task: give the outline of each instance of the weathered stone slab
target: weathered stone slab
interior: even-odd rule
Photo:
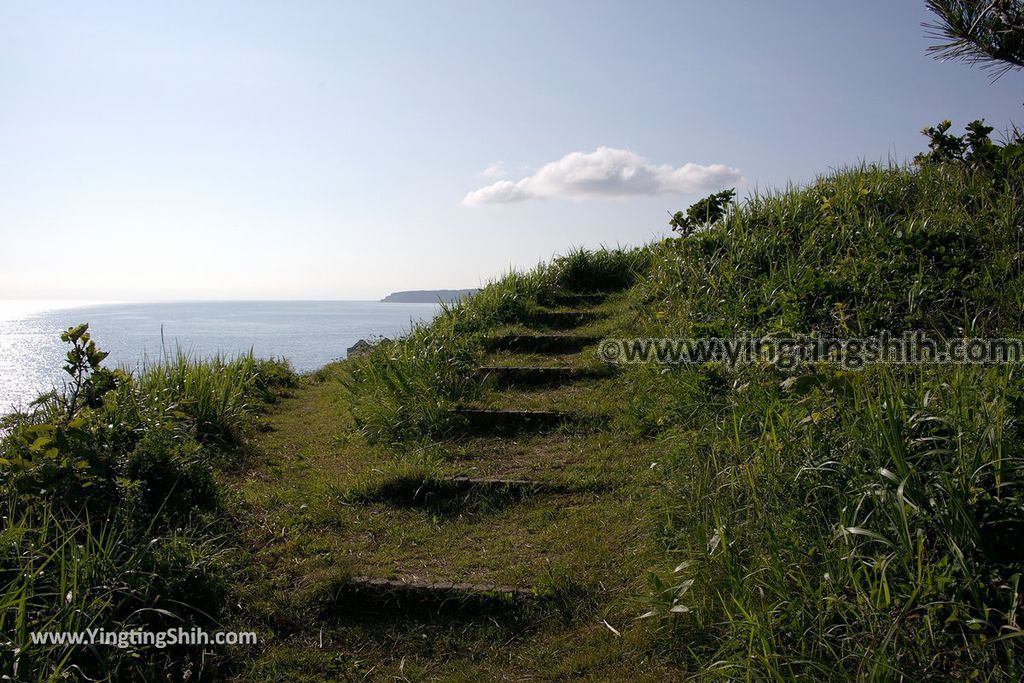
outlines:
[[[550,386],[579,380],[597,378],[609,374],[606,370],[595,368],[519,366],[482,366],[477,370],[487,380],[500,385],[539,386]]]
[[[491,350],[504,350],[525,353],[544,353],[548,354],[569,353],[576,353],[587,347],[598,343],[600,338],[592,336],[570,335],[504,335],[491,338],[488,345]]]
[[[471,504],[484,500],[479,498],[474,499],[474,495],[485,496],[492,505],[499,505],[520,499],[532,494],[568,492],[567,487],[533,480],[492,477],[453,476],[427,479],[405,478],[388,481],[379,488],[371,498],[399,506],[433,508],[440,510],[456,511],[466,504]]]
[[[569,307],[576,306],[596,306],[603,302],[609,295],[604,292],[556,292],[542,298],[542,301],[546,304],[557,306],[565,306]]]
[[[603,316],[593,311],[585,310],[571,310],[569,311],[535,311],[529,317],[530,322],[537,325],[554,329],[569,329],[593,322]]]
[[[345,618],[405,619],[412,618],[468,618],[499,613],[513,613],[528,602],[538,597],[537,592],[530,588],[483,583],[454,583],[446,581],[435,582],[412,578],[389,579],[364,576],[355,576],[342,583],[334,593],[334,606],[342,612],[338,617]]]
[[[496,433],[500,434],[515,433],[529,430],[540,431],[553,428],[580,419],[575,414],[559,411],[459,408],[449,411],[468,430],[475,433]]]

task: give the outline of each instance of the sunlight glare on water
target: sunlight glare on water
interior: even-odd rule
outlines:
[[[62,366],[67,345],[59,340],[60,333],[74,325],[88,321],[93,338],[100,348],[111,353],[106,365],[136,368],[145,360],[159,360],[164,350],[173,351],[176,347],[200,356],[222,353],[232,355],[253,351],[259,357],[286,357],[299,372],[309,372],[344,356],[347,348],[360,339],[376,335],[394,337],[408,330],[415,321],[430,321],[440,309],[436,304],[387,303],[364,301],[315,301],[132,303],[4,300],[0,302],[0,414],[25,405],[44,391],[63,384]]]

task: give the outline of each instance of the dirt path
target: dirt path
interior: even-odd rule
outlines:
[[[240,529],[250,554],[243,577],[243,614],[272,627],[273,635],[244,678],[254,680],[433,679],[665,678],[666,672],[648,661],[652,632],[634,617],[643,611],[644,577],[654,555],[646,473],[652,461],[651,449],[595,418],[613,413],[623,395],[615,379],[594,371],[592,345],[576,353],[539,352],[529,340],[522,344],[503,342],[486,366],[585,368],[580,373],[492,372],[481,401],[466,408],[491,410],[459,437],[396,449],[369,445],[357,431],[338,379],[342,368],[328,368],[306,382],[268,416],[271,427],[257,442],[260,466],[235,482]],[[533,328],[517,326],[515,335],[556,334],[585,337],[610,326],[621,309],[611,300],[583,314],[549,314]],[[567,412],[570,420],[558,427],[521,419],[521,410]]]

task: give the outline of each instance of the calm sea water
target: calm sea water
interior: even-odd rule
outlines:
[[[409,329],[414,321],[429,321],[439,311],[438,305],[345,301],[206,302],[125,304],[115,303],[85,305],[57,302],[0,301],[0,414],[25,405],[44,391],[63,382],[62,364],[67,345],[59,341],[59,334],[71,326],[88,321],[92,335],[101,349],[111,352],[106,365],[136,367],[145,360],[159,360],[163,347],[173,351],[177,347],[203,357],[219,352],[231,355],[253,351],[258,357],[285,356],[298,372],[309,372],[343,356],[357,340],[375,335],[392,337]]]

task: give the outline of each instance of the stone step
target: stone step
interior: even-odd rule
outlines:
[[[552,329],[566,330],[587,324],[605,316],[596,312],[588,310],[571,310],[559,311],[542,310],[532,312],[528,317],[528,322],[531,324]]]
[[[609,375],[607,370],[598,368],[526,366],[480,366],[477,371],[484,379],[503,386],[548,386],[580,380],[597,378]]]
[[[572,413],[557,411],[488,409],[474,408],[457,408],[449,411],[470,433],[510,434],[531,430],[541,431],[554,428],[563,424],[580,421],[580,417]]]
[[[350,618],[371,616],[397,620],[421,617],[469,617],[505,612],[514,612],[527,602],[538,597],[538,592],[531,588],[492,584],[435,582],[414,578],[390,579],[356,575],[340,584],[334,592],[334,607],[340,611],[339,617]]]
[[[501,505],[519,500],[531,494],[549,494],[566,493],[571,490],[563,485],[525,479],[512,479],[497,477],[450,476],[439,478],[403,478],[390,481],[382,485],[373,495],[373,499],[404,507],[429,508],[451,512],[456,512],[467,505],[483,501],[491,505]],[[484,498],[474,498],[475,493]]]
[[[532,335],[510,334],[493,337],[488,341],[488,347],[492,350],[504,350],[525,353],[541,353],[554,354],[579,352],[584,348],[598,343],[601,338],[593,336],[565,335]]]
[[[606,300],[609,294],[604,292],[555,292],[541,297],[541,302],[547,305],[560,306],[596,306]]]
[[[500,477],[474,477],[458,475],[459,476],[446,477],[442,481],[452,484],[467,487],[510,488],[522,488],[538,490],[544,488],[552,488],[552,485],[537,480],[523,479],[512,479]]]

